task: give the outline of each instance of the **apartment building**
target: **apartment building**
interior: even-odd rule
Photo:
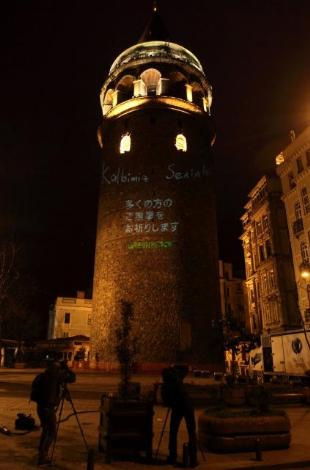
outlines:
[[[299,308],[304,322],[309,328],[310,324],[310,254],[309,250],[310,242],[310,125],[303,132],[296,137],[293,131],[291,134],[292,143],[276,157],[277,173],[280,177],[283,195],[282,197],[285,207],[294,267],[295,276],[298,293]]]
[[[268,336],[273,333],[296,328],[299,322],[296,288],[284,205],[281,199],[281,183],[275,172],[262,177],[248,195],[248,201],[245,207],[245,212],[241,218],[243,226],[243,232],[240,238],[243,245],[246,273],[246,285],[248,300],[249,319],[251,332],[255,334],[262,334]]]

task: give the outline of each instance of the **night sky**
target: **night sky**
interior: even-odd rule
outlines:
[[[11,0],[1,4],[0,54],[1,68],[1,97],[0,231],[4,237],[14,236],[22,245],[26,255],[28,271],[37,279],[44,294],[43,311],[57,295],[75,295],[76,288],[90,290],[92,282],[100,160],[96,131],[101,119],[99,92],[111,64],[119,53],[136,43],[149,19],[152,1],[147,0],[123,1]],[[241,233],[240,217],[249,191],[267,169],[273,166],[274,158],[289,142],[290,128],[300,133],[310,122],[310,0],[231,0],[221,1],[193,0],[182,7],[178,0],[163,0],[159,10],[173,41],[187,47],[200,59],[214,92],[213,114],[217,128],[217,141],[215,145],[219,236],[221,258],[235,263],[236,268],[243,268],[241,245],[238,238]]]

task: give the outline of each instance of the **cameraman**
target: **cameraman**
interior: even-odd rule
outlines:
[[[169,441],[169,455],[166,462],[173,465],[176,463],[177,455],[177,437],[178,431],[182,418],[185,419],[188,435],[189,443],[188,448],[189,452],[190,466],[195,468],[198,464],[197,459],[197,446],[196,429],[194,409],[189,395],[183,382],[188,372],[188,366],[173,366],[169,368],[163,369],[162,374],[163,381],[162,390],[162,397],[163,401],[171,410]]]
[[[75,382],[76,378],[75,374],[67,366],[66,362],[50,361],[47,366],[46,370],[34,379],[32,393],[35,397],[31,397],[32,400],[37,402],[37,412],[40,419],[42,430],[39,445],[38,465],[49,464],[48,453],[49,449],[52,443],[56,438],[57,423],[56,420],[56,411],[65,391],[65,384]],[[34,393],[35,386],[36,388]]]

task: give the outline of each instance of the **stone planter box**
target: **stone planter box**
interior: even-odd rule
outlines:
[[[103,452],[105,463],[109,463],[114,459],[121,457],[139,458],[142,451],[148,461],[152,459],[152,442],[153,432],[152,428],[153,414],[153,407],[152,402],[141,399],[122,399],[117,396],[110,397],[102,396],[101,403],[100,421],[99,430],[99,451]]]
[[[242,387],[237,387],[235,388],[224,388],[222,393],[223,395],[223,400],[227,405],[232,406],[241,406],[245,404],[246,402],[246,392],[244,388]]]
[[[14,364],[14,368],[19,369],[23,369],[29,366],[28,365],[26,362],[15,362]]]
[[[261,450],[271,450],[288,448],[290,444],[290,423],[287,414],[272,414],[257,416],[236,416],[220,417],[213,415],[203,414],[199,416],[198,427],[199,440],[203,448],[209,450],[220,453],[231,452],[256,451],[258,444]]]

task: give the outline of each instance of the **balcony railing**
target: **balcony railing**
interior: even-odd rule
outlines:
[[[292,226],[294,235],[298,238],[298,236],[302,233],[304,229],[303,220],[304,219],[300,218],[294,221]]]

